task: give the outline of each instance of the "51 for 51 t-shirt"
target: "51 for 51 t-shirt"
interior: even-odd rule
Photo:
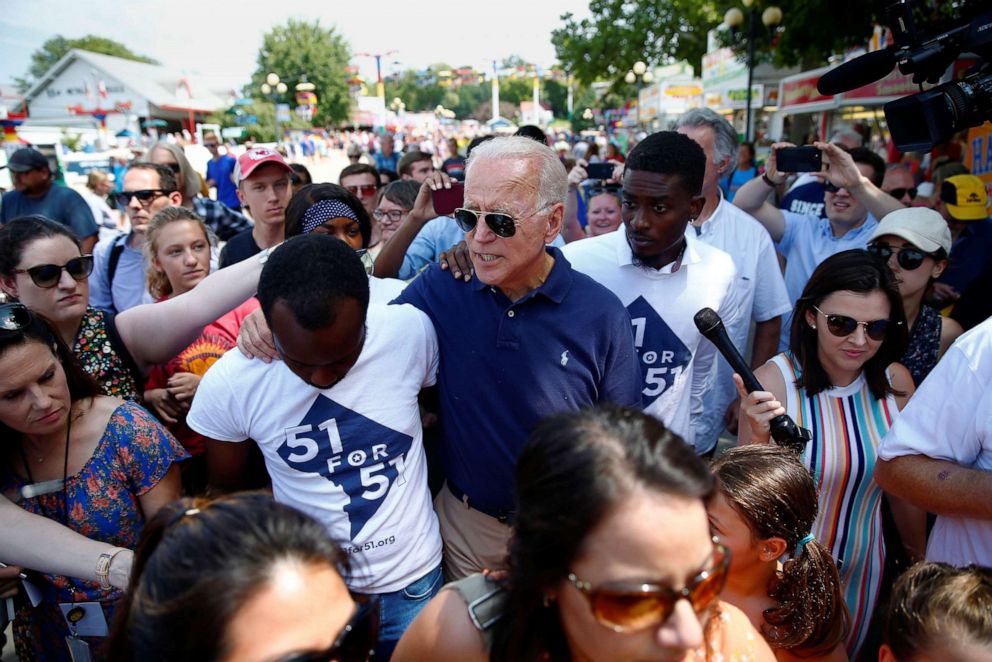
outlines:
[[[229,351],[205,374],[186,420],[190,428],[210,438],[234,443],[254,438],[264,457],[276,500],[292,506],[318,519],[349,556],[352,570],[346,580],[351,589],[368,593],[395,592],[431,571],[440,563],[441,539],[426,480],[426,469],[418,396],[421,389],[435,384],[438,362],[437,338],[430,320],[413,306],[372,306],[368,309],[366,341],[357,362],[341,381],[326,390],[308,385],[278,360],[268,364],[246,358],[237,351]]]

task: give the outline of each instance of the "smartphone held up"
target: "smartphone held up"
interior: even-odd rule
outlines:
[[[822,154],[821,150],[813,146],[808,145],[800,147],[783,147],[775,150],[776,168],[781,173],[817,172],[822,171]]]

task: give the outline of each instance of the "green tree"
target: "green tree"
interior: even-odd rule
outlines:
[[[806,69],[823,66],[831,55],[842,52],[850,48],[864,46],[872,33],[874,25],[885,25],[888,19],[883,10],[890,2],[879,3],[860,0],[777,0],[773,1],[756,2],[757,11],[756,20],[759,31],[766,30],[761,22],[761,12],[769,5],[773,4],[781,9],[783,14],[782,26],[772,37],[773,48],[769,48],[769,42],[763,38],[758,53],[760,59],[772,61],[781,66],[801,65]],[[916,16],[918,28],[940,32],[939,22],[949,20],[959,9],[961,3],[945,2],[933,2],[924,7],[919,3]],[[722,44],[731,46],[742,60],[746,57],[747,43],[747,15],[745,11],[745,23],[739,31],[721,31],[718,36]]]
[[[654,65],[686,59],[699,73],[706,48],[707,32],[722,23],[725,12],[732,7],[744,8],[740,0],[591,0],[589,6],[591,16],[578,21],[571,12],[562,15],[563,26],[551,32],[558,59],[582,82],[588,84],[598,80],[615,80],[613,91],[619,91],[623,76],[637,60]],[[759,29],[764,29],[760,20],[761,11],[772,4],[783,11],[783,26],[774,36],[774,49],[764,39],[764,58],[783,66],[802,65],[806,68],[825,65],[831,55],[866,42],[875,24],[885,24],[884,4],[860,0],[758,0],[755,4]],[[746,56],[746,20],[743,31],[723,33],[722,43],[733,47],[740,57]],[[931,3],[936,6],[949,6],[956,3]],[[946,15],[947,9],[933,9]]]
[[[313,121],[319,125],[344,121],[349,116],[350,102],[345,70],[350,58],[350,48],[346,40],[333,28],[323,28],[318,21],[310,22],[290,18],[285,25],[276,26],[263,36],[263,42],[257,56],[257,65],[248,94],[256,98],[263,97],[260,88],[269,73],[276,73],[287,86],[287,92],[277,100],[281,103],[286,103],[295,108],[295,87],[305,76],[307,81],[314,84],[317,98],[317,114]]]
[[[118,42],[104,37],[89,35],[75,39],[70,39],[57,35],[47,40],[38,50],[31,54],[31,63],[28,69],[26,77],[14,79],[22,94],[72,49],[79,49],[151,64],[158,64],[154,59],[132,52],[129,48]]]
[[[587,85],[599,80],[620,81],[636,60],[657,64],[675,60],[687,60],[699,70],[706,47],[706,31],[721,21],[723,13],[714,0],[591,0],[589,6],[591,17],[577,20],[571,12],[562,15],[563,26],[553,31],[551,38],[559,61],[582,83]]]

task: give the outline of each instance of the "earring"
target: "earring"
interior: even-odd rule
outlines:
[[[549,608],[553,601],[551,597],[545,592],[542,596],[542,604],[544,608]]]
[[[811,324],[812,329],[816,330],[817,328],[817,327],[814,323],[812,326]]]

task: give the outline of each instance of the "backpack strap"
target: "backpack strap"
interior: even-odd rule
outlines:
[[[136,387],[136,391],[139,401],[142,395],[145,378],[133,357],[120,336],[116,324],[116,314],[102,311],[109,340],[115,352],[121,360],[125,368],[134,380]]]
[[[109,252],[107,269],[108,281],[108,288],[111,293],[112,300],[112,287],[119,261],[124,250],[127,237],[126,234],[120,233],[114,240],[114,242]]]
[[[493,626],[502,618],[506,600],[506,593],[502,586],[486,577],[480,573],[476,573],[446,586],[445,589],[456,590],[466,603],[471,621],[482,636],[487,651],[492,649]]]

